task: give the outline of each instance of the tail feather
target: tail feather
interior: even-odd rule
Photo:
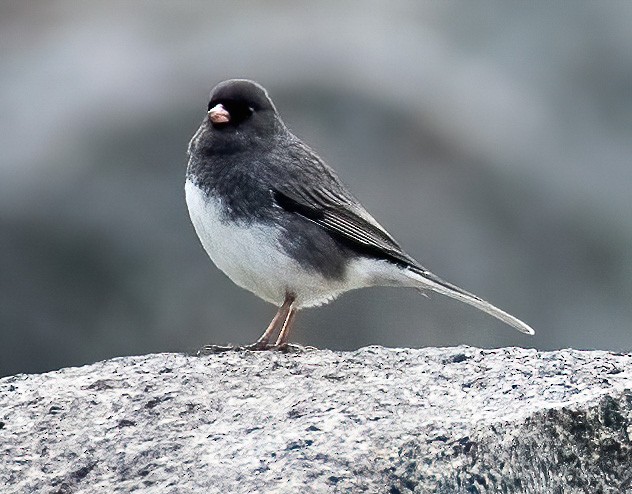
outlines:
[[[415,287],[421,290],[428,289],[468,304],[485,312],[523,333],[532,335],[536,332],[530,326],[518,319],[477,296],[462,289],[448,282],[443,280],[429,271],[418,269],[412,266],[407,269],[409,277],[417,282]]]

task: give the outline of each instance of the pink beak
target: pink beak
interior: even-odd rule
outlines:
[[[208,112],[209,118],[213,124],[219,124],[226,123],[230,122],[230,115],[228,111],[224,108],[222,104],[218,104],[211,108]]]

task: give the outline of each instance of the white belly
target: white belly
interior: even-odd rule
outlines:
[[[314,272],[301,268],[298,263],[284,253],[278,241],[279,230],[272,227],[227,223],[222,222],[222,206],[220,201],[211,197],[207,198],[199,188],[188,180],[185,185],[186,199],[191,220],[204,248],[217,267],[221,270],[235,283],[269,302],[280,305],[288,292],[296,296],[296,308],[320,305],[329,301],[345,291],[370,284],[364,276],[349,276],[350,280],[329,280]],[[357,271],[356,267],[355,262],[352,266],[352,271]]]

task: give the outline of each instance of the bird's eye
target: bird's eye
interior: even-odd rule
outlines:
[[[251,117],[254,112],[254,109],[248,105],[240,102],[227,102],[227,104],[225,105],[231,116],[232,121],[236,124],[238,124],[246,120]]]

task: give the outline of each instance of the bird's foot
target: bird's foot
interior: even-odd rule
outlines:
[[[272,345],[268,347],[269,350],[273,350],[278,351],[282,353],[292,353],[297,354],[304,353],[317,350],[317,348],[312,346],[301,346],[303,345],[285,343],[285,344],[276,345]]]
[[[240,347],[241,349],[251,351],[263,351],[272,349],[272,345],[269,345],[267,341],[258,341],[252,344]]]
[[[278,345],[274,345],[259,341],[249,345],[206,345],[196,352],[196,356],[204,356],[233,351],[237,352],[244,351],[277,351],[283,353],[291,353],[298,354],[316,350],[318,348],[311,346],[305,346],[287,343]]]
[[[244,347],[229,345],[206,345],[196,352],[196,356],[203,356],[232,351],[239,351]]]
[[[234,351],[234,352],[247,351],[261,351],[274,349],[272,345],[270,345],[266,342],[258,341],[249,345],[206,345],[196,352],[196,356],[203,356]]]

